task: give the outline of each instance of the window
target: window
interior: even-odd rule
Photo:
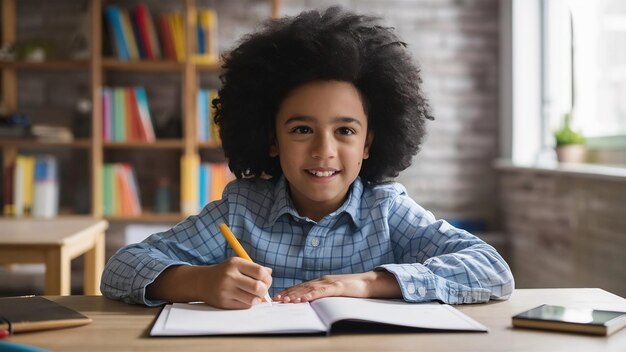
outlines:
[[[552,132],[561,125],[564,114],[570,111],[573,102],[573,129],[581,130],[587,138],[613,136],[626,142],[626,2],[621,0],[544,0],[542,5],[543,47],[543,112],[544,124],[543,139],[546,146],[554,145]]]

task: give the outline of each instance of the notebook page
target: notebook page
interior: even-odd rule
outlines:
[[[342,320],[352,320],[372,322],[427,329],[446,330],[481,331],[488,331],[486,327],[450,306],[436,303],[408,303],[397,300],[388,300],[366,299],[343,297],[331,297],[317,300],[311,303],[322,321],[328,326],[335,322]]]
[[[308,303],[290,304],[275,303],[271,305],[262,303],[245,310],[223,310],[199,303],[173,303],[162,330],[165,335],[168,331],[178,335],[219,335],[242,334],[269,334],[326,332],[325,327]]]

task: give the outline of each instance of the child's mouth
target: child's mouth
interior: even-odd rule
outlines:
[[[314,176],[319,177],[330,177],[340,172],[336,170],[325,171],[313,170],[306,170],[306,172]]]

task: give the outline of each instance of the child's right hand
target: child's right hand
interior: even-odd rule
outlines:
[[[196,267],[201,270],[195,278],[195,289],[199,299],[214,307],[229,309],[245,309],[262,302],[264,296],[267,292],[272,282],[271,269],[238,257],[232,257],[219,264],[211,266]]]
[[[203,301],[212,306],[227,309],[247,309],[253,305],[261,302],[272,283],[271,269],[254,263],[238,257],[232,257],[219,264],[210,266],[196,266],[184,265],[172,266],[160,274],[153,283],[147,286],[146,296],[150,299],[157,299],[172,302],[180,302]]]

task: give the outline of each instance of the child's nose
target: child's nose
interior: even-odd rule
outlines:
[[[323,159],[330,158],[334,158],[336,155],[336,146],[332,137],[325,134],[318,134],[315,139],[312,148],[312,154],[313,158]]]

